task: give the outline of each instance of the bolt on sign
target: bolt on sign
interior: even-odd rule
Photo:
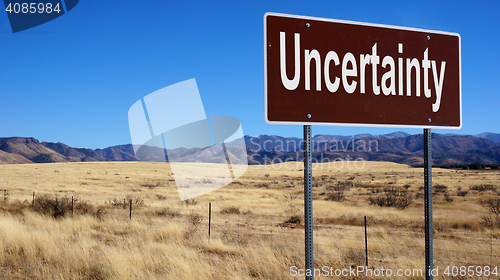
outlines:
[[[461,103],[461,64],[460,35],[455,33],[309,17],[271,13],[267,13],[264,18],[265,86],[265,113],[266,123],[275,124],[374,126],[437,128],[460,129],[462,124]]]

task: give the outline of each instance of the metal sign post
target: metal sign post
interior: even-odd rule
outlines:
[[[311,125],[303,125],[304,133],[304,205],[304,212],[305,234],[305,270],[306,280],[314,280],[313,252],[313,214],[312,181],[312,163],[311,130]]]
[[[425,220],[425,258],[426,276],[426,280],[432,280],[433,278],[431,272],[433,268],[433,230],[432,207],[432,166],[431,143],[431,128],[424,128],[424,178]]]

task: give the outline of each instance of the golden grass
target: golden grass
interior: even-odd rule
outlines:
[[[26,201],[21,215],[0,211],[0,278],[5,279],[284,279],[296,279],[290,275],[290,266],[303,267],[304,259],[303,236],[304,232],[301,226],[283,224],[291,215],[302,215],[303,195],[303,167],[301,163],[266,166],[250,166],[244,176],[226,187],[196,198],[190,203],[181,203],[168,164],[127,162],[101,162],[97,163],[72,163],[0,165],[0,189],[8,190],[8,199],[0,202],[1,209],[7,210]],[[423,264],[423,199],[415,198],[410,206],[404,210],[368,205],[367,199],[388,186],[399,188],[409,184],[408,191],[414,195],[424,192],[418,188],[423,185],[423,170],[393,163],[377,162],[365,162],[363,168],[358,169],[352,161],[343,165],[314,164],[315,266],[320,267],[347,268],[352,265],[364,265],[364,238],[363,217],[368,216],[368,231],[370,268],[421,268]],[[496,228],[487,228],[480,224],[482,216],[490,215],[478,202],[481,198],[499,197],[495,191],[471,191],[464,197],[458,195],[458,190],[467,190],[475,184],[492,184],[500,187],[500,172],[492,170],[478,171],[433,169],[433,183],[446,185],[453,202],[446,202],[443,193],[436,193],[434,203],[435,242],[435,265],[500,265],[500,231]],[[81,201],[88,201],[93,207],[93,214],[70,216],[56,219],[29,211],[33,190],[37,197],[44,195],[77,198]],[[356,185],[346,192],[345,202],[325,201],[325,194],[340,181],[352,181]],[[133,204],[133,219],[128,220],[128,208],[115,203],[130,199],[141,203]],[[212,203],[212,228],[211,241],[207,237],[208,203]],[[201,221],[193,222],[192,215],[199,215]]]

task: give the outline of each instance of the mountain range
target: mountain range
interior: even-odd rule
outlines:
[[[387,161],[413,165],[423,165],[423,134],[410,135],[404,132],[395,132],[390,134],[381,135],[359,134],[350,136],[328,135],[315,135],[312,139],[313,158],[317,161],[332,161],[342,159],[360,159],[374,161]],[[32,137],[8,137],[0,139],[0,164],[46,163],[57,162],[123,161],[138,161],[131,144],[120,145],[99,149],[75,148],[62,143],[42,142]],[[439,165],[468,164],[478,162],[485,164],[500,163],[500,134],[492,133],[482,133],[477,135],[432,134],[432,149],[433,163]],[[303,161],[302,147],[303,143],[301,138],[293,137],[284,137],[273,135],[245,136],[246,149],[249,164],[264,164],[288,161]],[[186,155],[187,161],[198,161],[213,162],[214,156],[206,152],[196,153],[203,149],[198,148],[188,149],[181,148],[171,151],[179,155]],[[166,153],[163,149],[152,147],[146,147],[145,153],[148,157],[141,157],[142,160],[153,161],[163,161]],[[242,152],[232,147],[231,152]],[[231,147],[231,142],[226,145]]]

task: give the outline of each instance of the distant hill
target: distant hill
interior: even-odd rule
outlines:
[[[360,159],[374,161],[387,161],[413,165],[423,165],[423,134],[409,135],[397,134],[376,136],[371,135],[357,136],[317,135],[312,138],[313,158],[318,162],[332,161],[337,159]],[[439,134],[432,134],[432,149],[433,163],[440,165],[465,164],[480,162],[484,164],[500,163],[495,153],[500,143],[496,143],[490,140],[469,135],[455,135],[443,136]],[[276,136],[261,135],[257,137],[245,136],[250,163],[257,164],[295,160],[303,160],[301,138],[285,138]]]
[[[483,162],[487,159],[491,159],[496,160],[497,163],[500,163],[500,145],[498,146],[486,149],[480,149],[472,150],[467,152],[466,155],[471,157],[476,156],[479,158],[483,159],[484,158],[485,160],[467,160],[465,161],[472,162]]]
[[[37,139],[30,137],[31,138],[17,137],[11,137],[7,138],[0,138],[0,149],[1,151],[16,155],[21,156],[30,162],[40,163],[47,162],[62,162],[67,161],[64,156],[58,153],[51,149],[46,147],[40,143]]]
[[[20,155],[16,154],[10,153],[0,150],[0,164],[16,164],[31,163],[33,162],[24,157]]]
[[[396,132],[388,134],[381,135],[381,136],[386,138],[393,139],[402,138],[410,136],[410,134],[407,134],[409,133],[398,131],[400,132]]]
[[[423,165],[423,134],[410,135],[403,132],[395,132],[383,135],[359,134],[350,136],[330,135],[315,135],[312,139],[314,160],[318,162],[332,161],[342,159],[360,159],[374,161],[387,161],[412,165]],[[160,148],[144,146],[140,149],[136,157],[132,144],[119,145],[100,149],[75,148],[62,143],[40,142],[36,139],[31,137],[9,137],[0,139],[0,164],[44,163],[57,162],[121,161],[148,161],[161,162],[167,159],[165,150]],[[500,141],[495,141],[500,134],[490,133],[484,133],[478,135],[432,134],[432,149],[433,163],[440,165],[467,164],[478,162],[485,164],[500,163]],[[261,135],[256,137],[244,136],[249,164],[260,164],[284,161],[303,161],[302,147],[303,143],[301,138],[293,137],[284,137],[273,135]],[[200,148],[181,148],[169,151],[170,156],[182,157],[184,161],[195,161],[216,162],[220,155],[213,155],[209,150]],[[231,142],[227,144],[230,159],[233,154],[240,154],[244,152],[235,147]]]
[[[110,147],[103,149],[97,149],[96,148],[95,153],[106,160],[115,161],[137,161],[138,159],[134,156],[134,152],[133,147],[130,143],[126,145],[121,145]]]
[[[40,143],[46,147],[58,153],[65,157],[66,161],[70,161],[74,162],[79,161],[85,162],[90,161],[102,161],[107,160],[101,156],[95,151],[91,149],[79,148],[74,148],[59,142],[58,143],[44,142]]]
[[[498,143],[500,143],[500,134],[496,133],[495,133],[485,132],[487,133],[482,133],[474,136],[481,138],[484,138],[492,141]]]
[[[487,139],[479,138],[469,135],[464,135],[448,136],[444,137],[438,134],[432,134],[432,153],[464,153],[470,150],[490,148],[498,145],[497,144]],[[378,150],[384,152],[414,153],[423,152],[423,134],[417,134],[401,138],[389,139],[383,137],[371,138],[363,138],[364,141],[376,140],[378,143]]]

